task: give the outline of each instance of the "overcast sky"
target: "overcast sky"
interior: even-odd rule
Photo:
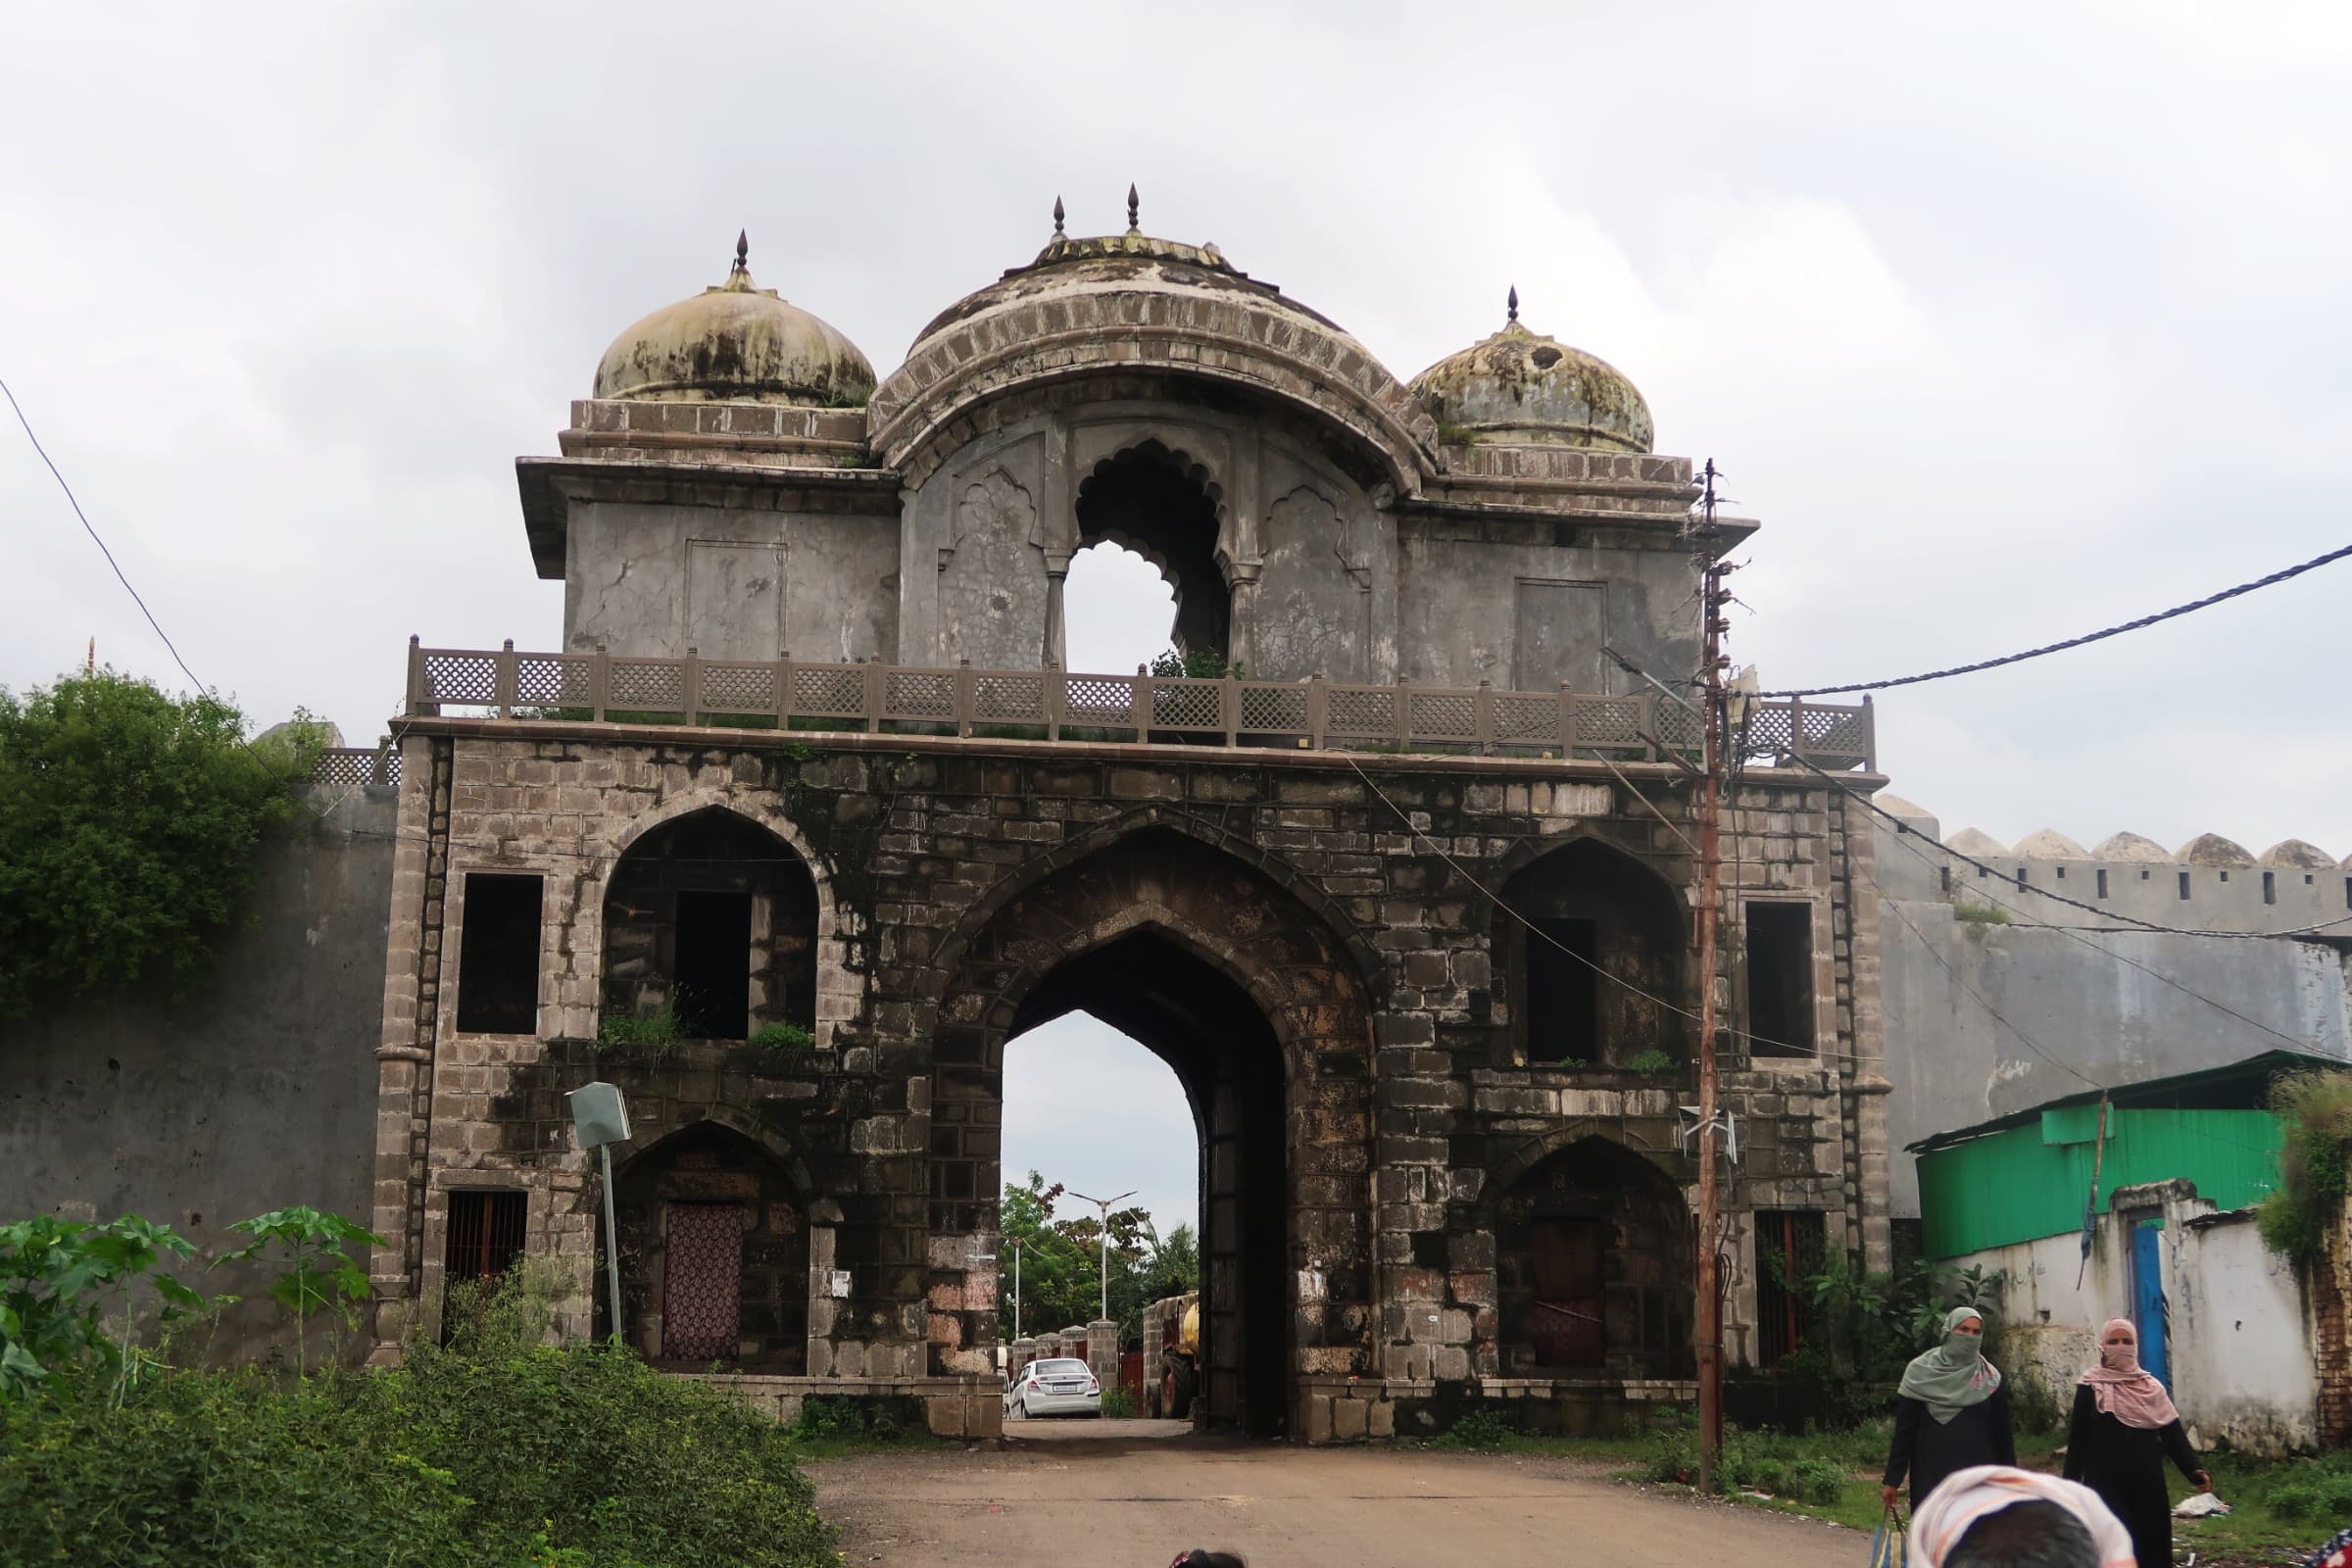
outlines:
[[[266,722],[302,704],[369,742],[398,695],[402,644],[557,646],[562,590],[532,575],[512,476],[517,454],[547,454],[607,341],[643,313],[719,280],[740,226],[758,278],[850,333],[885,375],[933,313],[1036,252],[1059,193],[1076,233],[1114,231],[1133,179],[1148,232],[1203,242],[1344,323],[1403,377],[1496,327],[1512,282],[1531,325],[1610,359],[1645,391],[1663,451],[1718,460],[1740,511],[1761,518],[1733,649],[1774,687],[1870,677],[1973,659],[2121,620],[2320,553],[2351,538],[2352,12],[2340,5],[1564,6],[601,7],[556,6],[220,8],[13,7],[0,110],[0,370],[189,664]],[[2122,828],[2176,845],[2211,829],[2259,850],[2289,835],[2352,854],[2352,740],[2341,717],[2346,565],[2104,648],[1884,698],[1880,753],[1899,794],[2008,842],[2049,825],[2088,844]],[[0,427],[0,685],[40,683],[84,655],[176,685],[180,679],[18,432]],[[1128,668],[1167,640],[1149,573],[1105,571],[1072,606],[1073,660]],[[1190,1150],[1152,1181],[1055,1169],[1015,1143],[1052,1178],[1190,1192]]]

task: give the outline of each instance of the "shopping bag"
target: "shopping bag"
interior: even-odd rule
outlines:
[[[1886,1512],[1873,1539],[1869,1568],[1905,1568],[1906,1554],[1906,1540],[1903,1520],[1896,1510],[1890,1506]]]

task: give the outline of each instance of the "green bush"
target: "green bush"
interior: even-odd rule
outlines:
[[[1134,1417],[1137,1413],[1134,1396],[1125,1387],[1113,1387],[1102,1390],[1101,1403],[1101,1415],[1107,1419],[1122,1419]]]
[[[561,1560],[586,1568],[654,1568],[720,1561],[769,1568],[838,1568],[831,1530],[813,1513],[813,1489],[794,1466],[790,1438],[771,1421],[703,1386],[662,1376],[616,1346],[548,1348],[481,1356],[415,1344],[403,1369],[377,1374],[327,1373],[291,1385],[253,1371],[172,1373],[120,1406],[29,1400],[0,1407],[0,1534],[24,1558],[73,1567],[214,1562],[433,1567]]]
[[[1645,1075],[1659,1075],[1677,1070],[1681,1064],[1675,1057],[1660,1050],[1650,1049],[1640,1053],[1625,1063],[1627,1070]]]
[[[1789,1471],[1792,1494],[1804,1502],[1819,1506],[1832,1506],[1840,1501],[1848,1479],[1845,1469],[1836,1462],[1824,1459],[1804,1459],[1794,1462]]]
[[[2282,1077],[2271,1088],[2271,1106],[2282,1124],[2279,1184],[2257,1207],[2257,1225],[2264,1242],[2274,1250],[2301,1262],[2320,1255],[2329,1222],[2339,1212],[2346,1195],[2345,1141],[2352,1136],[2352,1072],[2311,1072]]]
[[[1487,1409],[1474,1409],[1454,1421],[1446,1431],[1432,1441],[1432,1446],[1475,1450],[1496,1449],[1506,1446],[1519,1436],[1514,1428],[1497,1413]]]
[[[73,674],[19,694],[0,687],[0,1018],[24,1014],[36,1005],[161,981],[182,986],[201,969],[218,935],[239,910],[258,874],[256,851],[265,831],[300,810],[294,787],[308,776],[324,731],[299,717],[290,742],[249,746],[239,710],[210,694],[181,699],[111,670]]]
[[[2320,1475],[2311,1480],[2290,1482],[2273,1489],[2263,1502],[2274,1515],[2291,1522],[2314,1521],[2332,1523],[2352,1518],[2352,1475]]]
[[[784,1054],[807,1050],[814,1045],[814,1035],[810,1030],[795,1024],[785,1023],[772,1023],[763,1026],[750,1036],[749,1044],[755,1048],[771,1053]]]
[[[598,1043],[605,1047],[646,1050],[656,1054],[663,1053],[682,1036],[675,1004],[671,1004],[653,1013],[641,1014],[607,1008],[599,1021]]]

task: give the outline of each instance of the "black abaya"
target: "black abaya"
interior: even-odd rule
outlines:
[[[2202,1469],[2178,1418],[2155,1430],[2128,1426],[2112,1414],[2098,1411],[2092,1387],[2080,1384],[2073,1408],[2064,1476],[2091,1487],[2126,1526],[2140,1563],[2162,1565],[2172,1563],[2171,1503],[2162,1466],[2167,1456],[2193,1483]]]
[[[1959,1410],[1949,1422],[1937,1422],[1920,1399],[1897,1397],[1894,1434],[1884,1485],[1900,1486],[1908,1473],[1914,1507],[1943,1480],[1959,1470],[1986,1464],[2015,1465],[2015,1451],[2007,1388],[2005,1384],[1984,1399]]]

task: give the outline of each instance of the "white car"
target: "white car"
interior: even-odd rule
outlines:
[[[1005,1391],[1005,1415],[1021,1418],[1060,1415],[1102,1415],[1101,1386],[1085,1361],[1072,1358],[1048,1358],[1031,1363]]]

